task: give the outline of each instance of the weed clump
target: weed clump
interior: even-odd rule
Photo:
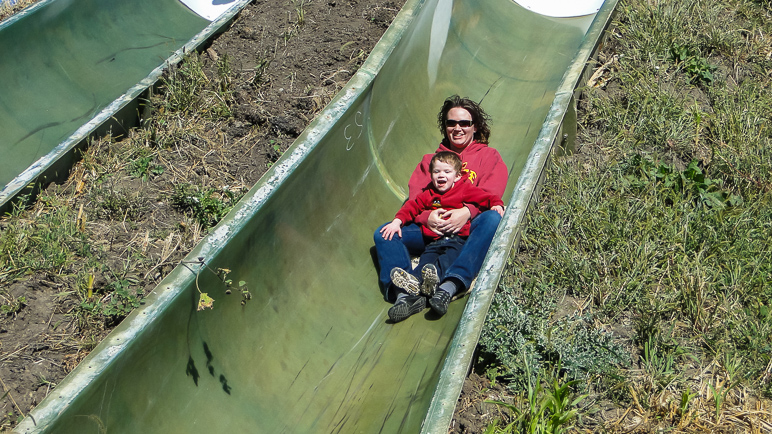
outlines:
[[[522,306],[522,300],[510,291],[498,293],[488,315],[485,328],[479,342],[485,350],[496,355],[512,388],[516,390],[527,390],[528,386],[538,383],[540,373],[555,365],[560,365],[559,376],[565,381],[574,382],[580,390],[586,388],[591,380],[615,375],[618,368],[630,366],[630,354],[619,342],[615,342],[611,333],[596,326],[594,315],[574,313],[555,319],[555,303],[547,299],[541,300],[545,303],[532,303],[526,308]]]
[[[81,310],[85,315],[98,318],[103,317],[107,328],[118,324],[122,320],[134,309],[140,306],[140,302],[143,296],[142,291],[138,289],[132,289],[133,283],[129,280],[124,278],[114,281],[103,288],[103,297],[88,296],[83,299],[79,306]]]
[[[691,47],[682,45],[674,45],[670,50],[670,60],[674,62],[676,66],[683,69],[689,77],[690,82],[698,84],[702,84],[709,85],[713,83],[714,79],[713,72],[718,68],[710,64],[705,58],[701,57],[697,51]]]
[[[171,198],[171,203],[180,210],[193,216],[204,229],[214,226],[225,216],[241,197],[245,193],[244,188],[235,192],[227,188],[218,189],[212,188],[203,188],[185,183],[175,185]]]

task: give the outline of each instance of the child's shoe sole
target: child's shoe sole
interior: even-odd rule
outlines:
[[[400,268],[395,267],[391,272],[390,276],[394,285],[402,289],[411,295],[418,295],[420,291],[420,284],[417,279],[417,278],[410,274],[406,271]]]
[[[438,274],[436,267],[432,264],[426,264],[422,269],[422,275],[423,281],[421,287],[421,293],[428,297],[432,297],[436,290],[439,283],[439,279]]]

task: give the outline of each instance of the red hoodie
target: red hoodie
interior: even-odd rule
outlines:
[[[508,170],[498,151],[485,144],[474,141],[467,146],[461,153],[454,152],[462,159],[462,171],[474,185],[492,194],[498,198],[501,198],[505,190],[508,178]],[[421,161],[414,171],[409,181],[409,200],[413,200],[422,192],[432,187],[430,167],[430,161],[436,152],[446,151],[455,152],[441,143],[434,153],[424,155]],[[416,222],[425,226],[428,220],[428,211],[415,218]],[[471,213],[470,219],[478,215],[480,210],[473,206],[468,206]]]
[[[396,214],[396,218],[400,219],[404,224],[412,221],[425,210],[444,209],[457,209],[467,205],[471,205],[480,210],[486,210],[497,205],[504,205],[499,197],[471,184],[465,176],[455,183],[452,188],[443,194],[439,192],[432,186],[419,194],[415,199],[407,201]],[[441,236],[432,231],[425,225],[420,225],[424,236],[432,239],[436,239]],[[471,222],[467,221],[457,234],[464,237],[468,236]]]

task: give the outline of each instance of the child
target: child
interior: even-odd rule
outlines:
[[[400,268],[391,269],[391,278],[395,285],[403,291],[398,294],[395,304],[388,312],[389,318],[396,323],[425,309],[428,296],[431,308],[440,315],[445,315],[452,295],[441,287],[437,289],[438,284],[447,269],[458,256],[469,232],[470,224],[469,220],[455,235],[437,234],[425,226],[421,227],[424,237],[433,240],[426,248],[420,259],[418,267],[409,272]],[[457,209],[469,204],[481,209],[493,209],[503,216],[504,208],[501,199],[471,184],[461,174],[462,162],[456,153],[444,151],[436,154],[431,158],[430,167],[432,182],[431,187],[419,194],[414,200],[406,202],[397,213],[394,220],[381,228],[382,238],[390,240],[395,234],[402,236],[401,229],[405,223],[414,221],[415,217],[425,210],[444,209]]]

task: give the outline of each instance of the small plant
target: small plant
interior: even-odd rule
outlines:
[[[85,299],[81,301],[80,308],[91,315],[98,315],[106,317],[109,322],[117,322],[124,318],[134,309],[140,306],[141,295],[138,290],[131,291],[132,282],[127,279],[119,279],[106,286],[103,291],[106,295],[101,298],[94,298],[93,293],[89,289]]]
[[[526,398],[521,406],[498,401],[485,401],[507,408],[517,417],[504,428],[499,430],[495,423],[493,429],[490,425],[485,432],[496,433],[543,433],[560,434],[571,427],[567,426],[577,415],[576,407],[589,395],[583,395],[573,398],[572,387],[577,381],[569,381],[562,384],[555,378],[549,384],[549,391],[543,387],[541,374],[533,382],[529,381]],[[533,377],[529,373],[529,378]]]
[[[691,393],[691,390],[688,386],[685,391],[682,391],[678,409],[678,414],[682,419],[686,417],[689,413],[689,409],[691,401],[699,394],[693,393],[695,394]]]
[[[723,188],[723,182],[719,179],[713,179],[707,178],[696,160],[692,160],[684,171],[679,171],[672,166],[662,163],[656,164],[637,153],[619,165],[624,175],[620,185],[621,189],[632,187],[639,190],[645,188],[652,182],[662,185],[680,196],[691,194],[698,198],[705,206],[715,209],[721,209],[731,206],[736,206],[742,203],[742,198]]]
[[[497,365],[491,365],[486,368],[485,375],[489,381],[491,386],[495,386],[498,378],[502,376],[501,367]]]
[[[114,190],[110,187],[92,190],[92,195],[96,200],[99,205],[100,216],[107,217],[130,220],[136,220],[146,213],[148,209],[147,199],[139,192],[136,193],[127,189],[118,189]]]
[[[14,299],[13,297],[9,300],[4,300],[3,304],[0,307],[0,312],[7,315],[12,315],[18,313],[26,306],[27,302],[26,297],[22,296]]]
[[[690,77],[690,81],[694,83],[712,84],[714,80],[713,72],[718,68],[710,64],[707,60],[699,55],[694,49],[685,45],[673,45],[670,50],[670,60],[683,69]]]
[[[231,271],[230,269],[220,268],[213,269],[205,262],[203,257],[199,257],[196,261],[183,261],[183,263],[190,264],[196,264],[200,266],[199,270],[196,273],[196,281],[195,279],[196,288],[199,293],[199,300],[197,304],[197,311],[213,308],[214,300],[207,292],[203,292],[199,284],[200,270],[205,269],[216,275],[225,286],[224,294],[228,295],[232,294],[233,286],[233,281],[227,277]],[[252,296],[246,281],[239,281],[237,290],[241,293],[242,297],[241,304],[245,305],[247,301],[251,300]]]
[[[305,0],[292,0],[294,7],[296,18],[296,26],[303,26],[305,23],[305,6],[308,2]]]
[[[275,142],[272,138],[268,143],[271,144],[271,148],[267,156],[269,161],[268,161],[267,165],[269,168],[276,163],[283,153],[280,144]]]
[[[264,83],[266,71],[270,64],[271,60],[268,56],[268,52],[264,52],[262,56],[258,57],[254,69],[254,74],[253,78],[249,82],[250,84],[257,85]]]
[[[173,205],[182,211],[188,213],[194,217],[201,225],[205,229],[213,226],[223,218],[243,195],[244,191],[234,192],[227,188],[218,189],[210,188],[202,188],[185,183],[175,185],[171,200]]]
[[[129,168],[129,172],[131,175],[146,181],[152,176],[160,175],[164,172],[164,168],[161,166],[156,164],[152,164],[154,157],[153,155],[146,155],[138,158],[131,162]]]

